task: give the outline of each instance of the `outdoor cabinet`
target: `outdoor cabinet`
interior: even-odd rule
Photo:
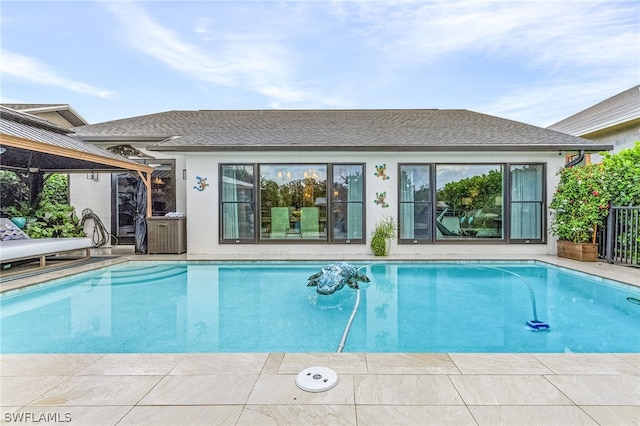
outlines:
[[[148,254],[180,254],[186,252],[186,217],[173,217],[155,216],[146,218],[147,222]]]

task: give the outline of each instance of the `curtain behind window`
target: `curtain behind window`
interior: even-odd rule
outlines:
[[[362,204],[363,196],[363,185],[362,166],[349,166],[351,170],[348,178],[347,201],[347,239],[362,239],[363,219],[363,208]]]
[[[511,167],[511,239],[542,239],[542,222],[543,186],[543,165],[515,165]]]
[[[222,233],[223,239],[249,239],[253,238],[254,227],[253,186],[253,168],[250,166],[238,165],[222,166],[222,191],[221,195],[222,201]]]
[[[400,239],[410,239],[414,238],[415,220],[415,211],[414,207],[415,193],[415,179],[414,175],[415,171],[413,168],[409,168],[401,167],[400,203]]]

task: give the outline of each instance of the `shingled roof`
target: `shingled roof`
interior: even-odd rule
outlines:
[[[609,131],[615,128],[623,126],[628,126],[640,124],[640,85],[637,85],[573,115],[548,127],[549,129],[559,131],[573,135],[577,135],[585,137],[596,135],[601,131]]]
[[[379,151],[497,151],[526,150],[549,151],[582,149],[592,151],[609,150],[612,146],[523,123],[465,110],[407,109],[372,110],[224,110],[170,111],[95,124],[74,128],[77,136],[87,141],[146,141],[151,144],[146,149],[160,151],[226,151],[249,150],[267,151],[290,150]]]
[[[70,124],[70,126],[79,126],[86,125],[89,123],[68,104],[13,104],[3,103],[2,106],[18,111],[35,115],[46,113],[56,113]]]

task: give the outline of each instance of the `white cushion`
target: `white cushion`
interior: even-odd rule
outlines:
[[[43,238],[41,239],[28,239],[20,240],[0,241],[0,261],[5,262],[17,259],[22,259],[26,258],[58,253],[63,251],[76,250],[90,248],[92,244],[91,238]]]

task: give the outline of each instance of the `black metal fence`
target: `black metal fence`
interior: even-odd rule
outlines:
[[[626,264],[631,266],[640,267],[640,206],[624,207],[612,206],[607,219],[606,226],[599,230],[597,239],[598,247],[598,255],[610,263]]]

